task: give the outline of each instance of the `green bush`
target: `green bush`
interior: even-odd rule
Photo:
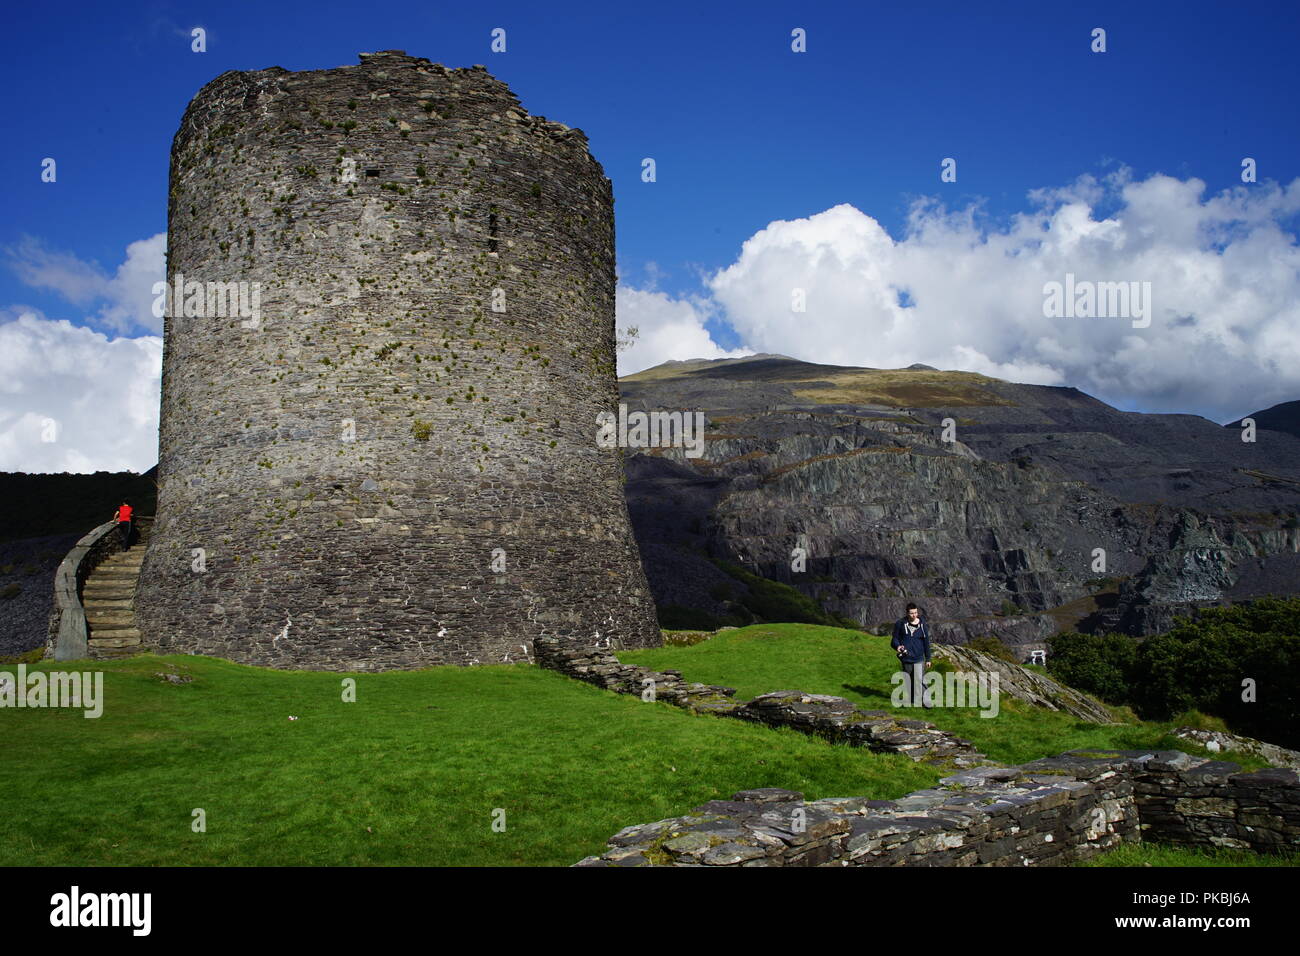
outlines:
[[[1062,681],[1114,704],[1129,705],[1144,720],[1168,720],[1187,711],[1199,711],[1224,720],[1232,731],[1288,747],[1300,747],[1300,598],[1266,598],[1242,604],[1201,609],[1193,619],[1179,618],[1168,632],[1150,637],[1139,643],[1123,635],[1062,634],[1048,641],[1050,674]],[[1245,699],[1247,681],[1253,688],[1253,699]]]
[[[1120,634],[1098,635],[1063,633],[1048,640],[1048,669],[1050,674],[1066,684],[1115,704],[1129,703],[1138,645],[1132,638]]]
[[[1300,598],[1266,598],[1243,604],[1201,609],[1194,619],[1179,619],[1169,632],[1146,639],[1139,648],[1131,687],[1132,705],[1144,719],[1165,719],[1192,708],[1223,718],[1234,731],[1288,747],[1300,746]],[[1245,683],[1252,682],[1254,699],[1245,699]]]

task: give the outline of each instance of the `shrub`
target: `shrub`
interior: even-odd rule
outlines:
[[[1123,635],[1092,635],[1073,633],[1062,633],[1048,640],[1048,669],[1050,674],[1066,684],[1116,704],[1128,703],[1138,647],[1133,639]]]
[[[1222,718],[1237,732],[1289,747],[1300,746],[1300,598],[1265,598],[1244,604],[1201,609],[1193,619],[1178,619],[1171,631],[1146,639],[1138,650],[1131,688],[1131,703],[1144,719],[1166,719],[1191,708]]]

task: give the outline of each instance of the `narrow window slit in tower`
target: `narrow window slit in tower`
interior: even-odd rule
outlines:
[[[497,213],[490,213],[488,219],[488,251],[491,253],[496,253],[498,249],[497,230]]]

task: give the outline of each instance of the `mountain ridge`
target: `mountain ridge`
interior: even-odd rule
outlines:
[[[950,644],[991,633],[1027,652],[1063,626],[1151,633],[1196,606],[1273,592],[1300,567],[1300,438],[1272,430],[1254,444],[1200,415],[1123,412],[1073,387],[1016,384],[974,373],[921,369],[867,369],[755,356],[662,366],[620,379],[620,397],[630,408],[703,411],[708,421],[704,457],[690,460],[677,448],[628,449],[628,503],[657,605],[719,618],[736,613],[736,601],[712,596],[738,590],[715,563],[726,560],[803,592],[829,611],[874,627],[898,617],[908,598],[928,605]],[[791,571],[790,554],[802,534],[809,544],[806,572]],[[1105,550],[1104,571],[1093,571],[1097,548]]]

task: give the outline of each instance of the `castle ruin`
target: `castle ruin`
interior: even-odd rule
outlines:
[[[147,643],[160,652],[190,652],[283,668],[369,670],[524,659],[541,635],[617,648],[656,645],[661,637],[624,502],[622,452],[596,446],[597,414],[616,407],[612,188],[581,131],[528,115],[508,88],[480,66],[454,70],[397,51],[361,55],[359,65],[300,73],[277,68],[223,74],[204,87],[186,109],[171,155],[158,514],[140,578],[135,610]]]

